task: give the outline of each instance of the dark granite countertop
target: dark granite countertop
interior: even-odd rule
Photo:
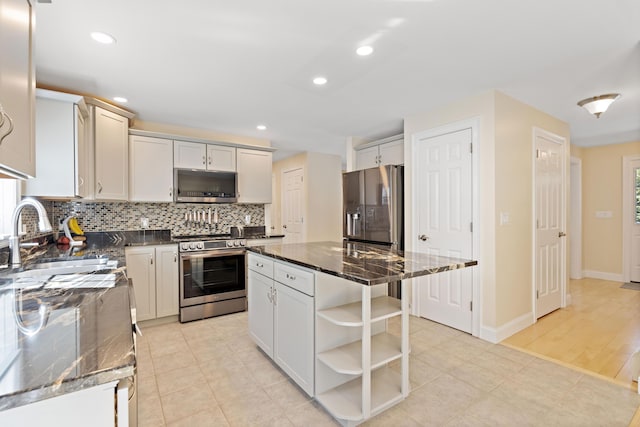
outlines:
[[[125,266],[124,244],[130,239],[120,239],[113,232],[109,235],[88,237],[86,246],[72,248],[44,242],[42,246],[23,251],[23,266],[39,261],[62,260],[107,255],[109,259],[118,261],[118,268],[100,271],[95,274],[111,273],[111,276],[93,276],[108,278],[112,287],[100,288],[49,288],[51,282],[25,286],[7,275],[24,270],[23,268],[0,270],[0,318],[5,328],[0,330],[0,411],[132,376],[136,370],[130,306],[132,289],[121,267]]]
[[[365,285],[373,285],[477,265],[477,261],[428,255],[419,253],[405,252],[402,256],[386,247],[363,243],[338,241],[340,242],[321,242],[285,244],[248,247],[248,251],[285,261],[352,281]]]
[[[93,386],[128,377],[134,375],[135,363],[131,320],[129,283],[123,272],[115,272],[115,286],[108,288],[49,289],[41,286],[33,289],[22,289],[14,287],[12,279],[0,278],[0,305],[4,330],[0,331],[0,341],[3,345],[0,360],[4,373],[0,373],[0,411]]]

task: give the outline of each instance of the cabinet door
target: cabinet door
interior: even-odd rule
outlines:
[[[371,168],[378,166],[378,157],[379,153],[378,146],[375,146],[356,151],[356,170],[360,170],[364,169]]]
[[[206,158],[207,154],[206,149],[206,144],[182,141],[174,141],[174,168],[185,168],[202,170],[206,169]]]
[[[74,122],[76,145],[75,149],[76,165],[76,171],[75,182],[77,195],[84,198],[90,194],[88,174],[90,170],[88,161],[87,134],[86,120],[84,114],[77,105],[74,105]]]
[[[225,171],[236,172],[236,148],[234,147],[207,144],[207,170],[218,171]]]
[[[237,149],[238,199],[238,203],[271,203],[272,191],[272,152],[247,149]]]
[[[137,247],[135,248],[127,248],[125,252],[128,277],[132,279],[136,303],[136,308],[137,320],[141,321],[156,318],[156,285],[155,262],[155,252],[154,248],[146,247]]]
[[[399,165],[404,164],[404,140],[398,140],[382,144],[379,146],[380,160],[380,165]]]
[[[273,358],[274,333],[273,324],[274,313],[272,301],[272,296],[273,280],[250,269],[248,275],[248,313],[249,333],[254,341],[269,357]]]
[[[276,296],[274,302],[274,361],[310,396],[314,396],[314,298],[275,281]]]
[[[59,100],[39,97],[36,100],[37,117],[36,122],[36,137],[37,157],[36,177],[24,182],[24,195],[52,197],[66,197],[71,198],[76,197],[76,164],[75,160],[76,146],[74,118],[74,110],[75,104]]]
[[[96,106],[94,110],[95,175],[95,198],[99,200],[127,200],[128,194],[128,119],[119,115]]]
[[[1,60],[0,73],[0,106],[2,107],[4,122],[0,128],[0,138],[6,135],[0,146],[0,177],[5,174],[22,178],[35,175],[36,171],[34,123],[35,85],[34,63],[32,59],[33,37],[33,14],[31,3],[26,0],[0,0],[0,56]],[[12,120],[13,130],[9,133],[11,125]]]
[[[156,247],[156,316],[161,317],[175,315],[179,315],[179,283],[178,260],[178,245],[164,245]]]
[[[173,202],[173,140],[140,136],[131,136],[129,141],[130,179],[130,201],[156,202]]]

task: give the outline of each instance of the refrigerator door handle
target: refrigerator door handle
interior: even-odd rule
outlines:
[[[352,214],[351,213],[347,213],[346,216],[346,225],[347,227],[346,232],[347,236],[352,236],[353,234]]]

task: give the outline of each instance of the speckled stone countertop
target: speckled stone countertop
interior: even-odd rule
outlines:
[[[477,265],[477,261],[428,255],[419,253],[405,252],[402,256],[387,248],[376,245],[354,242],[340,242],[321,242],[286,244],[248,247],[248,251],[285,261],[352,281],[365,285],[374,285]]]

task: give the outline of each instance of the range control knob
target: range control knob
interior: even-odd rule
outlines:
[[[201,250],[204,249],[204,242],[197,242],[197,249]]]
[[[187,243],[181,243],[181,246],[180,246],[182,250],[188,250],[189,248],[189,244]]]
[[[232,247],[234,246],[234,242],[230,240],[228,241],[226,241],[226,246],[228,247]]]
[[[244,240],[240,240],[239,242],[240,246],[245,246],[245,242]]]
[[[196,243],[192,242],[193,243],[189,243],[189,249],[194,250],[196,249]]]

